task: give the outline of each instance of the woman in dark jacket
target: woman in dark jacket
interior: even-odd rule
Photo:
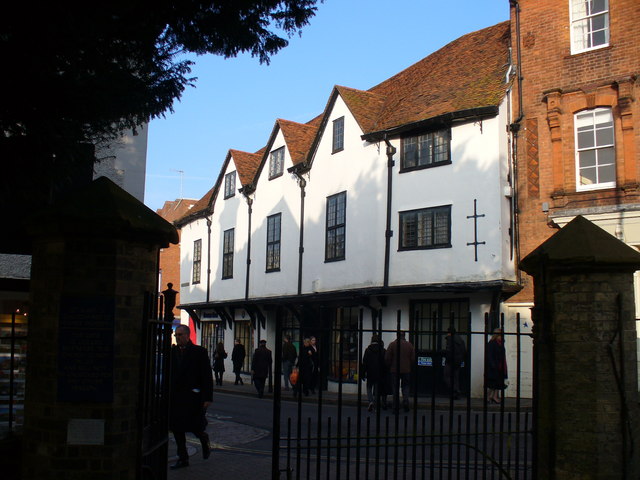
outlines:
[[[506,388],[505,381],[507,377],[507,373],[506,354],[504,345],[502,329],[497,328],[488,343],[485,360],[485,385],[487,389],[487,398],[489,403],[500,403],[500,399],[499,392]]]
[[[383,409],[387,409],[387,401],[386,380],[389,375],[385,363],[385,353],[384,344],[378,335],[374,334],[372,337],[371,343],[366,349],[363,356],[360,375],[363,381],[366,379],[367,383],[367,397],[369,402],[368,411],[371,412],[377,402],[378,396]]]
[[[245,347],[241,343],[239,339],[235,339],[234,347],[232,351],[232,355],[231,359],[233,364],[233,371],[235,374],[235,385],[243,385],[243,381],[240,375],[242,370],[246,353]]]
[[[223,373],[225,370],[224,361],[227,357],[227,353],[224,349],[224,344],[221,342],[219,342],[214,353],[213,370],[215,375],[216,385],[222,386],[223,377]]]

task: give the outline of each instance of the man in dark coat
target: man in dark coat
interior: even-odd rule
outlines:
[[[385,350],[382,341],[378,335],[374,334],[371,339],[371,343],[364,352],[361,369],[361,377],[364,382],[365,378],[367,382],[367,397],[369,402],[368,411],[372,411],[379,397],[384,410],[388,407],[386,400],[387,395],[386,386],[386,379],[388,372],[385,362]]]
[[[397,335],[397,339],[390,343],[385,354],[385,362],[391,373],[393,390],[394,404],[394,410],[399,410],[400,390],[402,393],[402,401],[405,412],[409,412],[409,391],[412,368],[415,363],[415,350],[412,344],[405,339],[405,332],[400,331]]]
[[[175,330],[176,342],[171,351],[171,371],[170,410],[169,427],[173,433],[177,446],[178,461],[169,468],[175,469],[189,466],[189,459],[186,446],[186,432],[192,432],[201,442],[203,458],[207,459],[210,455],[209,437],[205,430],[207,423],[205,412],[212,401],[213,389],[213,380],[210,361],[206,349],[195,345],[189,340],[190,330],[186,325],[179,325]]]
[[[240,341],[241,340],[236,338],[231,358],[233,366],[233,371],[235,374],[235,385],[243,385],[243,381],[240,374],[241,374],[246,354],[245,348]]]
[[[453,398],[458,399],[460,396],[459,375],[461,366],[466,356],[466,346],[462,338],[457,333],[455,327],[449,327],[446,338],[446,345],[444,353],[445,361],[445,365],[443,375],[445,384],[449,393]]]
[[[252,359],[252,363],[251,367],[254,384],[258,393],[258,398],[263,398],[265,382],[271,373],[272,365],[272,355],[270,350],[266,346],[266,340],[262,339],[259,343],[259,347],[255,351]]]

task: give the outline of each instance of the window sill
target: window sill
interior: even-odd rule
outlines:
[[[401,166],[399,172],[399,173],[403,173],[412,172],[417,170],[421,170],[433,168],[452,164],[451,160],[447,161],[446,161],[434,163],[426,165],[422,165],[409,167],[405,167]]]
[[[449,244],[436,245],[432,246],[427,246],[405,247],[400,247],[398,248],[398,252],[406,251],[425,250],[432,250],[437,249],[452,248],[452,246],[449,242]]]
[[[331,263],[333,262],[344,261],[345,259],[344,255],[343,257],[332,258],[330,259],[325,259],[324,263]]]

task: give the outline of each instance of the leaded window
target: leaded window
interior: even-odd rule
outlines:
[[[280,176],[283,174],[284,156],[284,146],[271,152],[270,156],[269,171],[269,180]]]
[[[436,166],[443,165],[451,163],[450,156],[450,130],[446,129],[427,133],[416,136],[406,137],[402,139],[401,163],[401,170],[411,170]]]
[[[236,173],[235,171],[227,173],[225,176],[224,193],[225,199],[235,196]]]
[[[230,229],[223,232],[223,261],[222,278],[225,279],[232,278],[233,276],[234,245],[234,229]]]
[[[333,139],[332,152],[335,153],[344,149],[344,117],[341,117],[333,121]]]
[[[345,243],[346,221],[346,192],[342,192],[327,198],[326,236],[325,255],[325,261],[330,261],[343,260],[345,257]]]
[[[281,213],[267,217],[267,220],[266,269],[267,272],[272,271],[277,271],[280,269],[281,233]]]
[[[201,279],[201,265],[202,243],[202,239],[194,240],[193,253],[193,257],[192,280],[192,284],[196,284],[200,283]]]
[[[442,248],[451,247],[451,205],[400,212],[400,229],[399,250]]]

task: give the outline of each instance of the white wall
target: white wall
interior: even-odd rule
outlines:
[[[383,146],[368,143],[361,140],[362,131],[339,96],[327,122],[327,128],[319,143],[309,177],[305,209],[305,245],[302,289],[304,293],[319,292],[383,284],[384,235],[386,203],[386,159]],[[346,191],[346,230],[345,261],[325,262],[326,206],[327,196]],[[345,116],[344,129],[344,149],[332,155],[332,120]]]
[[[259,298],[264,297],[286,295],[293,295],[297,294],[298,256],[300,219],[300,189],[296,180],[287,170],[293,164],[282,131],[278,129],[270,151],[285,147],[283,174],[273,179],[269,180],[269,155],[257,183],[257,188],[254,196],[252,230],[252,254],[250,292],[250,296]],[[280,266],[280,271],[266,271],[267,216],[281,213]]]
[[[451,132],[451,164],[403,173],[399,173],[400,163],[400,146],[398,141],[396,145],[398,152],[394,174],[392,254],[390,268],[390,284],[395,285],[437,283],[475,282],[504,279],[515,279],[514,267],[504,258],[508,248],[508,210],[508,201],[504,196],[504,168],[507,144],[500,132],[505,129],[504,118],[500,116],[479,122],[469,122],[454,126]],[[451,204],[451,248],[398,251],[400,233],[398,212]],[[475,261],[474,247],[466,244],[474,242],[474,219],[466,217],[474,215],[474,199],[477,206],[476,214],[485,216],[477,219],[477,241],[486,243],[477,247],[479,261]]]

